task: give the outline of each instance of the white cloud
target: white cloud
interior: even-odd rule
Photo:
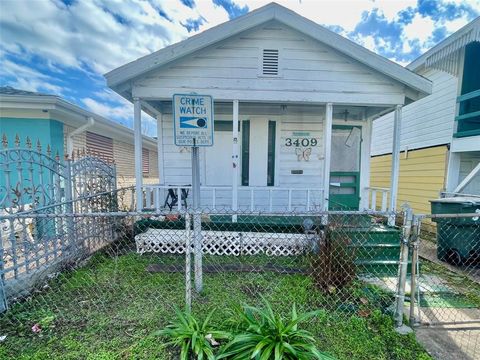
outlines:
[[[90,97],[81,99],[86,108],[94,113],[109,119],[115,119],[119,122],[128,127],[133,127],[132,121],[133,115],[133,105],[129,102],[110,90],[109,90],[92,93],[97,97],[105,101],[106,102],[100,102],[97,100]],[[155,136],[156,130],[156,120],[142,111],[142,132],[147,135],[151,136]],[[112,100],[114,101],[112,105]]]
[[[63,89],[60,85],[56,84],[57,80],[47,75],[29,67],[15,63],[9,60],[2,59],[0,70],[0,78],[5,79],[14,79],[5,83],[10,86],[24,90],[38,92],[42,92],[52,93],[58,95],[63,95]]]
[[[404,26],[404,32],[405,36],[409,39],[415,39],[415,38],[419,39],[422,43],[426,42],[428,38],[432,35],[432,33],[435,29],[435,23],[432,19],[427,17],[423,17],[417,13],[413,18],[411,23]]]

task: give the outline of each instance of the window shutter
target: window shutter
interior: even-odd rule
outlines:
[[[149,150],[144,148],[142,148],[142,170],[144,174],[148,174],[149,172]]]
[[[111,138],[87,131],[86,136],[86,141],[87,151],[93,155],[97,156],[108,162],[113,162],[114,158],[113,151],[113,139]]]
[[[278,76],[279,66],[279,50],[277,49],[265,49],[263,50],[262,73],[263,75],[276,76]]]

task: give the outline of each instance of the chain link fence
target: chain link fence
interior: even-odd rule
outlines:
[[[450,344],[452,349],[456,349],[457,358],[473,359],[480,358],[480,219],[478,214],[461,214],[420,215],[416,217],[417,224],[416,233],[411,242],[413,254],[413,274],[408,285],[410,293],[410,322],[420,327],[428,327],[445,337]],[[435,223],[434,234],[430,231]]]
[[[227,317],[231,309],[244,303],[255,305],[267,299],[280,311],[289,311],[295,302],[300,310],[323,309],[336,318],[369,317],[374,312],[393,315],[399,291],[398,277],[399,261],[404,233],[401,228],[387,226],[388,218],[399,214],[367,212],[285,212],[269,213],[210,210],[194,211],[130,212],[131,204],[119,206],[120,198],[131,198],[119,189],[116,194],[81,200],[97,202],[98,206],[85,213],[69,213],[63,207],[6,215],[0,218],[2,242],[0,264],[3,311],[0,315],[1,336],[9,336],[19,351],[31,347],[28,335],[32,333],[52,334],[73,329],[81,333],[84,328],[95,329],[95,333],[124,334],[121,345],[156,330],[174,317],[174,308],[189,308],[202,315],[214,310],[219,318]],[[67,208],[81,209],[83,204],[66,204]]]

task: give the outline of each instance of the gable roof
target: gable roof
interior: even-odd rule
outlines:
[[[373,69],[423,94],[431,94],[432,86],[430,81],[399,65],[367,49],[276,3],[271,3],[254,11],[214,27],[178,43],[166,47],[153,53],[126,64],[105,74],[107,85],[115,90],[126,82],[173,61],[250,29],[272,20],[276,20],[329,46],[341,53]]]
[[[458,61],[448,61],[448,58],[458,55],[458,51],[471,42],[480,42],[480,17],[478,17],[427,51],[408,65],[407,68],[413,71],[417,70],[424,65],[428,67],[433,66],[439,63],[443,60],[447,60],[450,66],[447,66],[444,70],[454,73],[459,69],[453,68],[452,70],[451,65],[457,66]]]

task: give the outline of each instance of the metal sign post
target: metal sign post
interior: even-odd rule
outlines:
[[[194,277],[195,289],[198,294],[203,290],[202,249],[201,216],[200,193],[200,175],[199,152],[199,146],[213,146],[214,123],[213,112],[213,101],[212,97],[208,95],[188,94],[174,94],[173,99],[174,139],[175,146],[192,146],[192,186],[193,208],[193,237],[194,259]],[[189,239],[187,239],[186,263],[187,269],[186,268],[187,299],[191,299],[189,292],[191,280],[190,277],[190,250]],[[188,229],[190,230],[190,225],[188,221]],[[187,308],[190,307],[187,300]],[[187,232],[187,236],[189,236],[190,231]]]
[[[199,155],[199,147],[195,145],[196,142],[194,138],[194,146],[192,148],[192,184],[193,206],[194,215],[193,216],[194,249],[194,259],[195,281],[195,288],[197,293],[200,293],[203,289],[202,255],[202,246],[201,223],[200,200],[200,178]]]

